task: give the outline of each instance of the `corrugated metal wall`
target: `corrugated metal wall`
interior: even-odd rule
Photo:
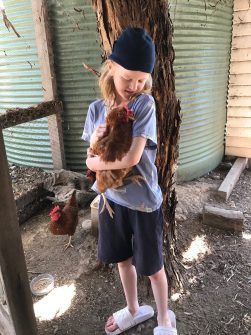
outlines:
[[[49,0],[49,10],[53,35],[53,44],[55,56],[55,67],[57,78],[58,91],[64,106],[63,122],[64,140],[67,168],[70,169],[83,171],[85,164],[85,157],[87,145],[81,138],[84,123],[89,104],[98,96],[98,89],[96,89],[97,78],[83,67],[82,63],[84,62],[98,69],[101,63],[101,52],[99,38],[96,26],[96,18],[91,5],[91,1],[85,0],[73,0],[69,1],[57,0]]]
[[[6,109],[16,107],[27,107],[38,103],[43,100],[43,94],[35,40],[31,7],[31,0],[21,0],[17,1],[11,0],[4,0],[7,15],[21,37],[19,38],[15,35],[13,31],[8,32],[1,19],[0,22],[0,112],[4,112]],[[22,165],[38,166],[47,169],[52,169],[52,158],[48,132],[47,117],[39,120],[17,126],[4,131],[4,138],[9,162],[13,162]]]
[[[232,1],[228,1],[221,5],[219,2],[210,2],[202,0],[172,0],[170,10],[174,26],[174,46],[176,57],[174,64],[174,69],[176,77],[176,85],[177,95],[180,100],[183,117],[181,128],[181,137],[179,165],[177,175],[179,180],[189,180],[200,176],[216,167],[221,160],[224,153],[224,130],[226,118],[226,107],[232,24]]]

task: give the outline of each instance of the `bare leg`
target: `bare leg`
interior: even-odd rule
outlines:
[[[138,298],[137,291],[137,276],[135,267],[132,264],[132,260],[131,258],[127,260],[119,263],[118,262],[118,266],[120,277],[124,291],[128,309],[132,315],[136,314],[139,308]],[[106,326],[107,330],[111,332],[118,328],[112,316],[107,320]]]
[[[167,311],[168,309],[168,287],[167,280],[164,268],[163,266],[162,269],[156,273],[150,276],[149,276],[157,308],[158,314],[158,318],[157,316],[159,326],[166,326],[171,327],[171,322]]]

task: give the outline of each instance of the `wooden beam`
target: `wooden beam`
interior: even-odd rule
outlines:
[[[245,168],[246,168],[248,159],[246,158],[238,158],[232,167],[222,183],[219,188],[217,194],[225,200],[227,200],[229,197],[242,172]]]
[[[226,139],[226,146],[228,147],[232,147],[247,148],[251,149],[251,138],[247,137],[235,137],[227,136]]]
[[[250,74],[231,74],[229,77],[229,85],[233,86],[234,85],[251,85],[251,78]]]
[[[239,48],[244,48],[251,47],[251,36],[233,36],[232,39],[232,49]]]
[[[230,75],[233,74],[250,74],[251,72],[251,61],[245,61],[241,62],[237,61],[238,62],[232,61],[230,65]]]
[[[238,97],[228,97],[228,106],[235,107],[250,107],[251,105],[251,97],[240,97],[236,96]]]
[[[246,10],[250,9],[250,0],[234,0],[234,11],[239,11]]]
[[[37,46],[38,58],[40,66],[44,96],[45,101],[55,100],[57,96],[56,79],[54,68],[53,52],[49,28],[48,17],[47,0],[32,0],[32,7],[34,26]],[[48,117],[48,127],[52,152],[53,165],[55,170],[64,169],[65,167],[65,159],[63,139],[62,122],[60,116],[57,114]]]
[[[227,113],[228,117],[240,117],[251,118],[251,106],[249,107],[228,107],[228,109]]]
[[[11,319],[6,309],[0,303],[0,334],[7,335],[16,335]]]
[[[226,130],[226,134],[227,136],[240,137],[247,137],[251,138],[251,130],[250,128],[236,127],[230,127],[228,126]]]
[[[229,93],[228,93],[230,97],[232,96],[236,96],[241,97],[239,96],[246,97],[250,97],[251,95],[251,85],[245,85],[245,87],[243,82],[243,85],[238,85],[240,86],[234,85],[232,86],[231,84],[229,87]],[[249,74],[250,75],[251,77],[251,74]]]
[[[249,148],[242,148],[238,147],[226,146],[225,150],[225,154],[230,156],[234,156],[246,158],[251,158],[251,149]]]
[[[227,123],[227,127],[245,128],[250,128],[251,130],[251,118],[234,117],[228,117]]]
[[[35,106],[24,108],[18,108],[8,109],[5,113],[1,113],[0,116],[0,128],[4,129],[5,128],[11,127],[22,123],[28,122],[44,117],[54,114],[58,114],[61,112],[62,108],[62,103],[59,101],[47,101],[49,102],[44,102],[39,104]]]
[[[242,49],[233,49],[231,53],[231,61],[250,61],[251,59],[251,48],[244,48]],[[251,27],[251,22],[250,25]],[[245,84],[244,82],[243,84]]]
[[[232,31],[233,36],[250,36],[251,34],[251,24],[249,23],[244,22],[241,24],[234,24],[233,27],[233,33]]]
[[[14,198],[12,190],[11,179],[9,175],[9,172],[2,131],[0,128],[0,185],[0,233],[0,264],[7,302],[16,335],[37,335],[37,331],[36,322],[33,309],[33,304],[29,284],[24,254],[16,212]]]
[[[244,10],[243,10],[237,13],[234,13],[233,22],[233,24],[242,24],[242,22],[249,23],[251,23],[251,8],[248,9]]]
[[[208,225],[222,229],[234,231],[241,231],[243,230],[244,218],[243,213],[239,211],[220,208],[209,205],[205,205],[203,211],[203,223],[207,225]]]

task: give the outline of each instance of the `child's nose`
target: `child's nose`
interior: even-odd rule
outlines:
[[[129,86],[130,90],[135,91],[136,91],[138,83],[136,82],[138,81],[132,81],[130,84],[130,88]]]

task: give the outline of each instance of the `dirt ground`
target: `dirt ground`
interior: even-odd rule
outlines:
[[[179,202],[177,210],[177,228],[178,246],[181,251],[182,263],[185,268],[184,280],[186,289],[182,292],[172,292],[170,303],[170,308],[175,311],[177,318],[178,335],[221,335],[226,334],[251,335],[251,177],[251,171],[245,170],[227,202],[221,202],[216,198],[215,191],[219,186],[230,168],[229,164],[220,166],[214,171],[202,177],[192,181],[179,184],[176,188]],[[64,251],[63,245],[67,242],[68,237],[52,236],[48,230],[50,207],[33,217],[20,227],[30,280],[40,273],[51,273],[55,279],[55,289],[46,296],[42,297],[33,297],[38,327],[40,335],[67,335],[99,335],[104,334],[104,324],[107,317],[125,304],[116,266],[99,267],[96,258],[97,240],[90,234],[90,227],[86,220],[90,219],[90,210],[84,210],[80,211],[80,221],[75,234],[74,247]],[[242,234],[231,233],[206,226],[202,223],[202,208],[205,203],[212,203],[224,207],[241,210],[245,217],[245,228]],[[147,322],[132,329],[124,334],[130,335],[137,334],[152,335],[156,321],[155,317]],[[153,294],[147,295],[146,281],[139,280],[139,292],[140,302],[152,304],[155,308]]]

